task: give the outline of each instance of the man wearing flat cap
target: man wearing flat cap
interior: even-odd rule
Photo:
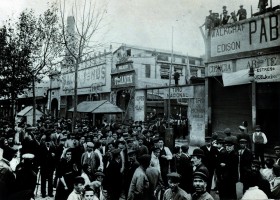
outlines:
[[[147,168],[148,168],[150,164],[151,156],[147,154],[144,154],[138,158],[138,161],[140,165],[135,171],[132,178],[129,189],[128,196],[128,200],[150,200],[149,195],[148,197],[149,191],[149,181],[147,177],[145,172]]]
[[[194,171],[193,178],[193,186],[195,190],[195,192],[192,196],[192,200],[214,200],[212,196],[207,192],[207,180],[210,178],[207,176],[207,172],[203,171],[204,170],[200,170],[195,172]]]
[[[87,145],[87,151],[82,154],[81,159],[81,165],[87,164],[91,166],[92,172],[93,173],[92,176],[94,175],[95,171],[97,171],[97,170],[100,166],[100,162],[98,154],[93,151],[94,145],[92,142],[88,142],[86,143]]]
[[[239,16],[239,21],[243,20],[247,18],[247,14],[246,9],[243,8],[243,5],[240,5],[240,9],[238,11],[236,16]]]
[[[181,177],[180,174],[176,173],[177,172],[174,172],[167,174],[169,189],[166,190],[163,196],[163,200],[171,200],[169,199],[176,200],[189,200],[191,199],[191,195],[187,193],[182,189],[179,186],[180,181]]]
[[[276,164],[280,166],[280,145],[276,145],[274,148],[274,151],[277,158],[276,163]]]
[[[248,176],[248,172],[250,171],[251,167],[251,163],[253,159],[253,155],[251,151],[251,150],[248,149],[247,146],[248,141],[246,139],[242,138],[239,140],[239,144],[240,148],[238,151],[239,161],[239,181],[243,183],[244,192],[247,188],[248,190],[248,186],[246,184],[248,178],[251,178],[249,177]]]
[[[212,180],[214,173],[216,165],[216,160],[218,152],[217,148],[213,147],[212,144],[212,138],[208,136],[209,137],[205,137],[205,145],[201,147],[200,147],[204,152],[205,157],[203,162],[204,164],[207,168],[209,172],[209,179],[207,185],[207,192],[210,192],[212,183]]]

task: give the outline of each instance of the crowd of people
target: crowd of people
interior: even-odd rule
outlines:
[[[78,124],[75,130],[71,132],[71,120],[61,119],[53,120],[41,118],[38,122],[37,127],[32,127],[23,124],[16,127],[15,131],[6,125],[2,129],[0,143],[0,199],[6,200],[19,199],[34,199],[38,194],[38,184],[40,184],[40,195],[44,198],[48,196],[58,200],[117,200],[121,199],[136,200],[171,200],[187,199],[200,200],[212,200],[211,192],[216,192],[220,199],[237,199],[237,183],[242,186],[243,199],[257,199],[280,198],[280,146],[275,146],[276,163],[272,158],[264,159],[264,151],[263,146],[267,141],[265,133],[261,132],[260,126],[256,126],[256,130],[250,138],[246,127],[240,126],[240,134],[232,134],[229,128],[224,130],[225,137],[215,134],[210,137],[205,137],[205,145],[196,148],[189,155],[189,144],[184,144],[170,149],[164,145],[165,133],[161,125],[165,123],[164,121],[150,124],[142,122],[134,122],[130,124],[112,123],[103,122],[100,127],[94,127],[82,122]],[[255,153],[250,149],[255,146]]]
[[[247,19],[247,12],[243,5],[240,5],[240,6],[236,13],[236,11],[228,12],[227,7],[228,6],[224,6],[222,7],[222,11],[219,15],[219,13],[213,13],[212,10],[209,10],[209,14],[210,15],[206,16],[205,22],[201,27],[205,25],[205,29],[208,30],[210,30],[216,27],[222,26],[233,23],[237,21],[241,21]],[[256,14],[262,14],[266,12],[266,8],[268,5],[268,0],[259,0],[258,5],[259,12]]]

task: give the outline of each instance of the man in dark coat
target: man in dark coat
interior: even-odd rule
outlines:
[[[104,188],[105,186],[107,190],[111,200],[119,200],[122,190],[122,181],[121,166],[122,168],[121,159],[121,154],[120,156],[121,149],[115,149],[111,151],[112,155],[112,159],[109,164],[108,168],[106,169],[105,173]]]
[[[246,180],[251,177],[249,177],[248,174],[251,168],[251,163],[253,159],[253,157],[252,153],[247,147],[247,142],[249,142],[245,139],[240,139],[239,141],[240,149],[238,150],[239,162],[239,179],[241,183],[242,181],[244,188],[243,186],[243,191],[247,190],[249,187],[250,186],[246,185],[247,181]]]
[[[189,146],[187,145],[182,145],[181,148],[182,153],[181,153],[179,161],[179,166],[177,170],[177,171],[181,176],[180,183],[180,187],[188,193],[191,193],[192,183],[192,178],[193,170],[190,155],[188,154]]]
[[[267,5],[268,7],[268,0],[259,0],[258,7],[260,11],[258,12],[263,13],[264,13],[266,8]]]
[[[207,192],[210,192],[211,190],[211,186],[214,173],[216,165],[216,161],[218,152],[216,148],[212,146],[212,141],[211,137],[205,137],[205,142],[206,144],[200,148],[204,151],[204,153],[205,157],[203,162],[207,168],[209,172],[209,175],[207,185]]]
[[[270,185],[268,181],[269,180],[264,179],[260,172],[261,164],[262,163],[258,160],[254,159],[252,162],[251,166],[251,170],[248,174],[249,176],[248,183],[245,184],[250,186],[250,181],[251,183],[253,179],[254,181],[254,186],[258,186],[258,188],[264,192],[268,197],[269,198],[271,198],[271,194]]]
[[[220,163],[221,169],[219,188],[219,195],[221,199],[236,199],[236,184],[238,180],[238,155],[234,149],[235,141],[231,138],[229,137],[225,139],[226,153],[223,161]]]
[[[239,16],[239,21],[243,20],[247,18],[247,14],[246,9],[243,8],[243,5],[240,5],[240,9],[238,11],[236,16]]]
[[[45,143],[41,145],[39,150],[40,154],[39,161],[41,173],[41,193],[43,198],[47,197],[46,196],[46,183],[48,180],[48,196],[53,197],[53,175],[55,168],[56,165],[55,148],[52,144],[51,142],[51,138],[47,137]]]
[[[197,171],[204,171],[207,175],[208,178],[209,176],[209,172],[207,168],[203,163],[202,161],[205,157],[204,152],[202,149],[198,148],[197,148],[193,150],[193,154],[191,156],[191,161],[193,168],[193,173]],[[194,192],[194,188],[192,188],[192,192]]]

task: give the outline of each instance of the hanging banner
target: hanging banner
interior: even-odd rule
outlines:
[[[224,73],[222,74],[223,82],[225,87],[228,86],[239,85],[251,83],[252,80],[259,83],[266,82],[280,82],[280,65],[276,65],[278,66],[272,66],[255,68],[254,71],[254,79],[250,78],[249,75],[249,69],[240,70],[236,72],[230,73]]]

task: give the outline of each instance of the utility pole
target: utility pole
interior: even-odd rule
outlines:
[[[165,146],[169,147],[171,151],[173,151],[175,144],[175,140],[173,132],[173,128],[170,126],[171,108],[170,98],[171,86],[171,81],[173,60],[173,25],[172,28],[172,46],[171,57],[171,61],[169,71],[169,79],[168,96],[168,127],[166,128],[165,137]]]
[[[169,80],[168,95],[168,128],[170,128],[170,124],[171,108],[170,98],[171,86],[171,81],[172,73],[173,57],[173,25],[172,28],[172,44],[171,59],[171,63],[169,69]]]

